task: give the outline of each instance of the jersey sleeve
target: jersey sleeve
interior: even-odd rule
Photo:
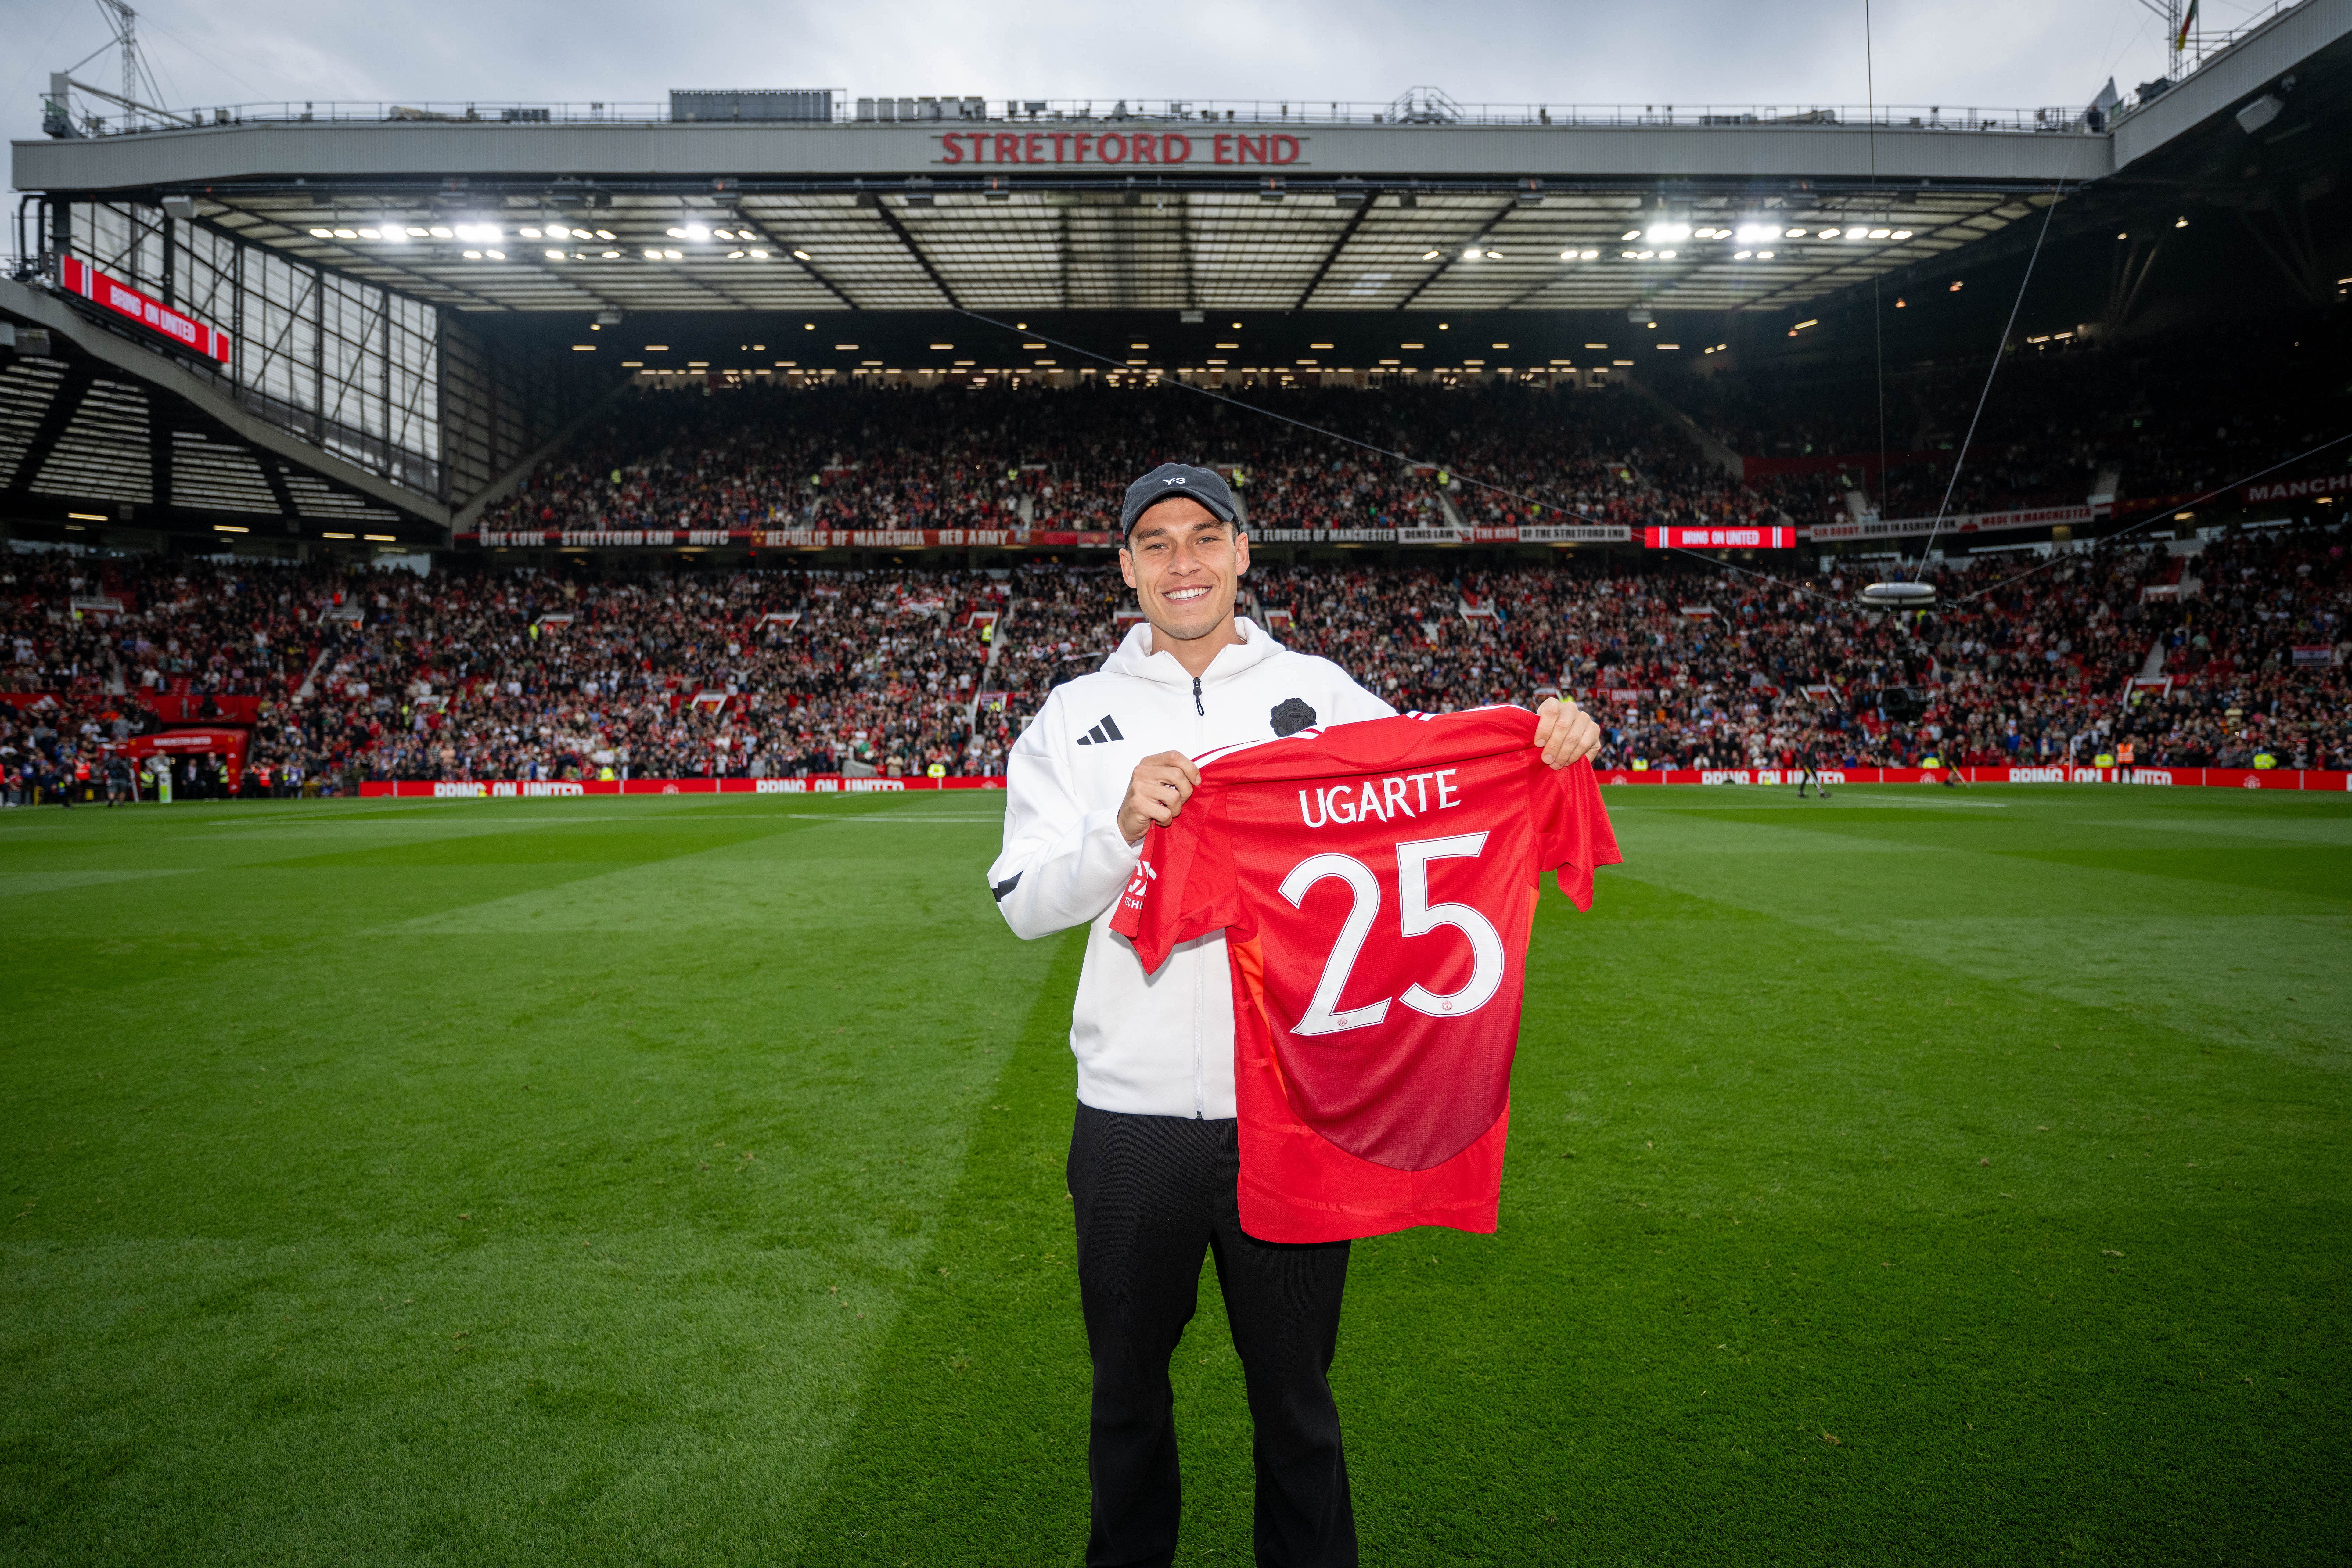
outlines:
[[[1226,851],[1222,792],[1198,791],[1173,824],[1149,828],[1134,872],[1118,897],[1110,929],[1131,941],[1148,973],[1158,971],[1174,947],[1232,923],[1237,897],[1230,854]]]
[[[1557,772],[1544,766],[1538,756],[1531,761],[1532,784],[1538,803],[1534,822],[1538,870],[1554,869],[1559,888],[1580,911],[1589,910],[1592,902],[1594,872],[1601,866],[1622,862],[1606,810],[1589,762],[1581,761]]]

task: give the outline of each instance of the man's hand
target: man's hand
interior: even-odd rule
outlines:
[[[1601,728],[1571,700],[1549,697],[1538,709],[1538,724],[1534,742],[1541,751],[1545,763],[1556,771],[1596,754],[1601,742]]]
[[[1118,825],[1124,840],[1131,845],[1139,842],[1152,824],[1171,824],[1200,779],[1199,770],[1183,752],[1171,751],[1145,758],[1134,770],[1128,793],[1118,811]]]

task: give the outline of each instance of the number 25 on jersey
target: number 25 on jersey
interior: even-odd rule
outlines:
[[[1437,859],[1478,858],[1488,835],[1479,832],[1395,844],[1401,936],[1420,937],[1451,925],[1469,942],[1474,964],[1468,981],[1453,992],[1436,994],[1414,981],[1400,995],[1343,1009],[1339,1005],[1360,954],[1382,910],[1383,892],[1376,873],[1360,859],[1337,852],[1318,853],[1299,862],[1280,883],[1280,894],[1295,908],[1300,908],[1309,889],[1328,878],[1346,883],[1353,901],[1327,960],[1307,1008],[1291,1030],[1300,1036],[1328,1035],[1378,1026],[1394,1001],[1433,1018],[1459,1018],[1475,1013],[1493,998],[1506,975],[1504,943],[1492,922],[1477,910],[1464,902],[1429,903],[1429,865]]]

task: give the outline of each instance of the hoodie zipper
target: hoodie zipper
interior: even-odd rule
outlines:
[[[1204,1121],[1206,1106],[1206,1075],[1203,1037],[1206,1001],[1205,965],[1195,963],[1193,1039],[1194,1058],[1195,1120]],[[1196,674],[1192,680],[1197,717],[1205,719],[1202,677]],[[1196,752],[1202,749],[1206,737],[1201,732],[1205,726],[1196,725]]]

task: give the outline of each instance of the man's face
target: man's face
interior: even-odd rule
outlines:
[[[1197,501],[1180,497],[1158,502],[1141,515],[1119,557],[1123,578],[1137,592],[1139,607],[1158,633],[1186,642],[1207,635],[1230,622],[1236,598],[1238,578],[1248,567],[1247,538]]]

